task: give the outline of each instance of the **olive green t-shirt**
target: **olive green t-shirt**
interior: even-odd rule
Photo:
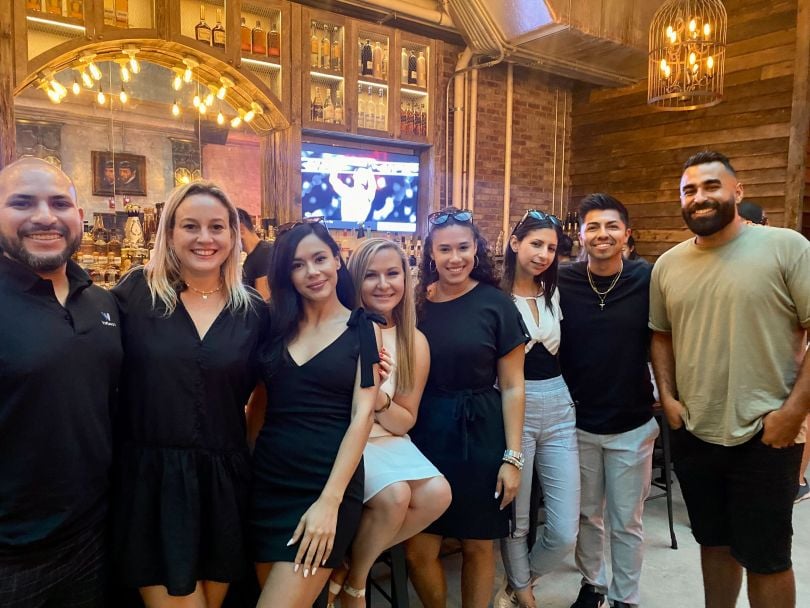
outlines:
[[[805,352],[806,330],[810,325],[810,243],[801,234],[788,229],[743,225],[739,234],[731,241],[718,247],[698,246],[693,239],[680,243],[659,258],[652,271],[649,326],[654,331],[671,332],[676,365],[676,384],[679,397],[686,410],[685,423],[688,430],[706,442],[728,446],[744,443],[762,429],[762,416],[781,407],[793,386]],[[803,429],[796,441],[805,441]]]

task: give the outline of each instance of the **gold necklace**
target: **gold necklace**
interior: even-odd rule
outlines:
[[[185,285],[194,292],[200,295],[203,300],[207,300],[209,295],[219,292],[223,288],[223,284],[224,283],[220,282],[217,288],[209,291],[200,290],[195,288],[186,282]]]
[[[595,285],[588,265],[586,263],[586,270],[589,283],[591,288],[600,300],[600,310],[604,310],[606,296],[614,289],[623,271],[623,262],[622,260],[619,271],[609,286],[604,292],[600,292]]]

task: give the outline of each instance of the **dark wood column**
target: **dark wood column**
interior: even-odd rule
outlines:
[[[14,47],[12,32],[14,13],[17,3],[13,3],[5,10],[0,10],[0,170],[15,159],[16,138],[14,114]]]

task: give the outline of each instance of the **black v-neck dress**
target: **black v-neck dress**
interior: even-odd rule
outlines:
[[[306,362],[298,366],[286,352],[283,356],[268,349],[264,375],[268,398],[265,422],[256,442],[253,458],[254,475],[250,521],[255,562],[293,562],[300,545],[287,546],[302,515],[319,497],[329,477],[342,441],[351,421],[352,403],[359,356],[361,363],[361,386],[373,385],[373,364],[379,361],[377,346],[371,322],[360,308],[353,313],[346,330],[335,340]],[[325,567],[333,568],[341,565],[358,527],[363,505],[364,470],[362,458],[347,487],[340,507],[333,549]]]
[[[197,580],[232,582],[245,574],[247,552],[245,537],[250,479],[250,458],[246,441],[245,405],[259,378],[258,347],[269,318],[265,304],[256,293],[253,310],[242,314],[223,309],[201,341],[191,318],[181,301],[169,317],[160,303],[154,309],[143,272],[135,271],[113,289],[120,310],[124,351],[118,431],[119,445],[114,511],[114,552],[122,583],[132,587],[164,585],[172,596],[186,595],[194,591]]]

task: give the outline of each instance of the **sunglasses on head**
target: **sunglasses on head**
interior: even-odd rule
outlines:
[[[310,216],[312,217],[307,217],[280,225],[276,230],[276,235],[277,237],[301,225],[310,224],[321,223],[328,229],[325,222],[325,218],[322,216]]]
[[[513,230],[513,233],[529,218],[542,222],[548,222],[557,227],[563,228],[559,219],[554,214],[548,214],[541,210],[531,209],[526,211],[520,221],[518,222]]]
[[[452,218],[455,221],[463,223],[472,222],[473,218],[473,214],[472,211],[464,209],[458,210],[455,209],[451,210],[444,210],[435,212],[428,215],[428,220],[431,225],[442,225]]]

